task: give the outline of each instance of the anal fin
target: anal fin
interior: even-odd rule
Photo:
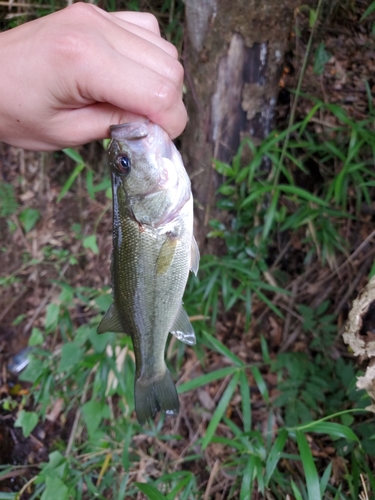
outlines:
[[[119,333],[124,333],[124,329],[121,323],[120,318],[114,303],[113,302],[102,319],[97,329],[98,333],[112,332]]]
[[[172,327],[170,331],[177,338],[181,341],[189,345],[196,345],[196,339],[194,331],[189,318],[186,312],[181,305],[181,307],[175,319]]]
[[[198,246],[194,236],[192,237],[191,248],[191,257],[190,268],[192,272],[196,275],[197,275],[198,270],[199,266],[200,254]]]

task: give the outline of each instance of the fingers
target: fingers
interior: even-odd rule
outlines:
[[[108,13],[97,7],[90,4],[89,8],[93,10],[109,22],[118,26],[124,30],[127,30],[157,46],[176,59],[178,59],[178,53],[173,44],[161,38],[160,33],[159,25],[156,17],[149,13],[131,12],[122,12]],[[107,29],[106,32],[107,36],[113,38],[111,29]],[[77,6],[81,4],[73,4]]]
[[[134,24],[146,30],[150,31],[159,36],[160,36],[160,31],[159,24],[155,16],[150,13],[130,12],[116,12],[111,15],[130,23]]]
[[[153,14],[149,13],[140,12],[132,11],[125,11],[113,12],[109,13],[92,4],[90,4],[97,12],[107,18],[115,17],[136,25],[154,33],[160,36],[159,24],[156,18]]]
[[[123,13],[109,14],[90,4],[77,3],[63,10],[0,34],[0,67],[7,68],[6,72],[0,72],[0,140],[33,150],[52,150],[69,146],[74,146],[109,136],[109,126],[145,117],[162,126],[173,139],[182,132],[188,118],[182,99],[183,69],[178,60],[176,49],[160,37],[156,20],[153,16],[136,13]]]
[[[187,115],[182,99],[183,69],[180,63],[157,45],[140,36],[122,27],[126,22],[119,18],[120,25],[108,20],[113,16],[97,14],[91,7],[88,15],[96,14],[89,24],[93,24],[98,15],[104,24],[103,29],[108,45],[100,44],[100,49],[93,53],[92,40],[86,34],[77,31],[69,39],[69,45],[58,44],[57,49],[61,52],[55,59],[59,61],[63,58],[68,62],[69,75],[73,74],[79,85],[80,93],[86,104],[101,103],[108,103],[114,107],[124,111],[119,115],[124,116],[125,111],[139,115],[144,115],[163,127],[173,138],[179,135],[186,125]],[[161,38],[148,31],[135,25],[131,25],[137,33],[147,31],[148,39]],[[105,136],[108,132],[103,125],[99,136]]]
[[[148,116],[152,121],[160,125],[174,138],[181,134],[186,125],[187,115],[182,99],[182,85],[183,71],[181,66],[181,74],[174,77],[182,83],[177,86],[171,79],[114,52],[111,56],[114,65],[107,67],[106,73],[98,72],[97,68],[101,66],[99,60],[94,61],[98,66],[95,70],[89,66],[85,67],[89,73],[85,76],[88,80],[90,74],[96,74],[95,83],[91,82],[91,86],[86,89],[92,99],[97,102],[107,102],[116,108],[140,115]],[[126,68],[126,74],[122,76],[120,68]]]
[[[153,15],[145,15],[145,20],[141,13],[122,13],[122,18],[109,14],[90,4],[76,3],[64,10],[76,19],[84,16],[86,24],[99,31],[115,51],[161,74],[170,79],[177,87],[182,88],[182,80],[183,70],[178,61],[178,53],[176,48],[158,35],[151,31],[122,19],[127,18],[139,21],[141,18],[144,25],[158,23]],[[90,45],[91,40],[87,38],[87,32],[77,30],[74,36],[78,39],[72,41],[71,45],[75,44],[77,48],[84,47],[87,56],[86,50],[90,50]],[[110,65],[112,60],[108,60],[105,66]],[[67,50],[77,50],[68,46]],[[61,49],[64,50],[64,44]]]

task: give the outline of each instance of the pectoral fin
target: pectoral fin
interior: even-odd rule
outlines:
[[[156,264],[156,271],[158,275],[166,273],[170,266],[174,256],[178,240],[178,238],[172,235],[168,235],[166,239],[161,248]]]
[[[191,252],[191,259],[190,268],[192,272],[196,275],[197,275],[198,270],[199,266],[200,254],[198,246],[194,236],[192,237]]]
[[[194,330],[191,324],[188,316],[186,312],[181,305],[181,307],[174,321],[173,328],[169,331],[183,342],[189,345],[196,345],[196,340]]]
[[[97,333],[111,332],[120,333],[124,333],[124,329],[121,324],[120,317],[113,302],[102,319],[97,329]]]

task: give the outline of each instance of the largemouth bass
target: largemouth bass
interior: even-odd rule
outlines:
[[[160,127],[148,121],[131,123],[111,127],[111,140],[108,150],[109,163],[112,181],[113,205],[113,248],[111,269],[112,275],[113,303],[103,318],[98,328],[99,333],[108,331],[125,333],[131,336],[134,348],[136,364],[135,387],[135,408],[138,420],[142,424],[153,418],[159,410],[171,415],[177,415],[179,408],[179,400],[171,374],[166,366],[164,358],[165,347],[169,331],[186,344],[195,344],[195,334],[188,317],[182,306],[182,298],[190,270],[197,274],[199,262],[199,251],[193,235],[193,202],[190,181],[183,165],[181,157],[167,133]]]

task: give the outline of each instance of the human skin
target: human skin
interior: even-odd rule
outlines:
[[[161,37],[156,17],[148,13],[128,12],[108,13],[91,4],[77,3],[65,9],[0,34],[0,141],[30,150],[48,151],[77,146],[98,139],[109,137],[109,125],[148,118],[163,127],[172,138],[177,137],[184,129],[187,119],[186,109],[182,101],[183,69],[179,62],[176,48]]]

